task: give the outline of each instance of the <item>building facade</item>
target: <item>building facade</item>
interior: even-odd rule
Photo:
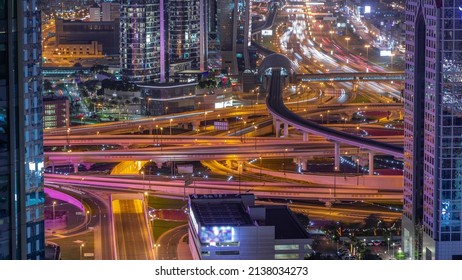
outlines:
[[[164,0],[121,0],[120,30],[121,32],[120,45],[120,56],[122,73],[129,81],[134,82],[165,81],[166,55],[165,18]]]
[[[25,0],[23,1],[0,1],[0,155],[0,259],[43,259],[45,247],[44,236],[44,216],[43,207],[44,203],[43,180],[44,161],[43,154],[42,95],[41,56],[41,29],[40,12],[37,8],[36,0]]]
[[[403,218],[403,249],[410,259],[462,259],[461,222],[462,196],[462,1],[408,0],[406,4],[406,65],[405,102],[404,195]]]
[[[175,63],[183,61],[191,61],[191,65],[192,69],[199,69],[201,60],[200,50],[200,15],[200,0],[169,0],[168,17],[168,33],[169,63]]]
[[[194,259],[215,260],[233,260],[237,259],[246,260],[301,259],[307,258],[314,252],[311,247],[312,241],[306,231],[299,223],[287,206],[256,206],[254,194],[221,194],[217,195],[189,195],[189,246]]]
[[[68,45],[92,45],[93,41],[98,42],[98,44],[102,46],[102,54],[109,55],[118,55],[120,51],[119,44],[119,39],[120,35],[119,30],[119,21],[106,21],[88,22],[76,20],[70,20],[56,19],[56,41],[58,48],[68,49]],[[80,46],[78,50],[80,51]]]
[[[249,48],[251,41],[251,19],[250,14],[251,0],[236,0],[232,1],[226,0],[217,0],[218,32],[219,32],[220,48],[222,59],[222,68],[228,70],[229,73],[236,75],[251,67]]]
[[[43,98],[44,111],[43,116],[44,124],[44,128],[46,129],[62,127],[69,127],[70,122],[69,113],[70,108],[69,107],[69,101],[67,96],[51,96]]]

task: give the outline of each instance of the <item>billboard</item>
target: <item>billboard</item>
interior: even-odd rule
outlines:
[[[273,35],[273,31],[271,30],[262,30],[262,35],[265,36],[272,36]]]
[[[201,227],[201,230],[199,234],[199,237],[202,243],[203,242],[207,243],[214,242],[231,242],[235,241],[235,236],[236,236],[234,227],[228,226],[215,226],[213,227]]]
[[[371,12],[371,6],[365,6],[364,9],[364,14],[370,14]]]
[[[390,56],[392,55],[391,50],[381,50],[380,52],[380,56]]]

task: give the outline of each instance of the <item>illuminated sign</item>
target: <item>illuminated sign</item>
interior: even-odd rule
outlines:
[[[380,52],[380,56],[391,56],[391,50],[381,50]]]
[[[214,242],[231,242],[235,241],[235,231],[234,227],[228,226],[217,226],[213,227],[201,227],[201,230],[199,234],[199,239],[200,237],[201,242],[209,243]]]
[[[364,9],[364,14],[370,14],[371,12],[371,6],[365,6]]]
[[[273,35],[273,31],[271,30],[262,30],[262,35],[265,36],[272,36]]]

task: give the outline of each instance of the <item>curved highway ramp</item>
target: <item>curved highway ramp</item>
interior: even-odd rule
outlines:
[[[402,147],[365,138],[329,128],[303,118],[291,111],[285,106],[282,97],[282,93],[281,68],[273,68],[270,83],[270,88],[266,103],[270,114],[275,118],[306,133],[310,133],[322,136],[329,140],[354,146],[364,149],[394,156],[398,158],[403,158],[403,149]]]

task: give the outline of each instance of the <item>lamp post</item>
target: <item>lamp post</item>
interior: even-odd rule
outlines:
[[[257,149],[257,132],[258,126],[255,125],[254,127],[255,131],[254,133],[254,137],[255,143],[254,141],[255,145],[255,152]]]
[[[334,202],[336,198],[336,174],[338,170],[337,166],[334,166]]]
[[[52,212],[53,222],[55,219],[55,207],[57,203],[55,202],[57,201],[53,201],[52,206]]]
[[[86,230],[88,230],[88,219],[90,212],[88,209],[86,212]]]
[[[368,51],[370,47],[369,43],[368,45],[367,43],[364,47],[366,48],[366,54],[367,60],[369,60],[368,55]]]
[[[165,107],[165,113],[167,116],[168,112],[168,107],[169,106]]]
[[[85,245],[85,243],[81,243],[79,247],[80,249],[80,260],[84,259],[83,258],[83,248]]]
[[[207,112],[204,112],[204,131],[207,131]]]
[[[288,149],[287,148],[284,150],[283,157],[283,165],[282,163],[283,167],[283,174],[286,175],[285,164],[286,153]]]
[[[390,239],[388,236],[387,241],[387,243],[388,247],[387,245],[388,251],[389,254],[390,248],[389,250],[390,244]]]
[[[172,134],[172,123],[173,119],[170,119],[169,123],[170,121],[170,137]]]
[[[350,37],[346,37],[345,39],[347,43],[347,51],[349,51],[349,42],[351,38]]]
[[[260,184],[262,180],[262,158],[261,155],[259,158],[260,162]]]
[[[321,120],[321,124],[323,124],[323,114],[320,114]]]
[[[163,131],[163,127],[160,127],[161,133],[160,144],[161,152],[162,150],[162,145]]]
[[[394,259],[395,253],[395,243],[392,243],[393,253],[392,257],[393,256]]]
[[[360,158],[356,159],[357,171],[357,185],[359,185],[359,159]]]

